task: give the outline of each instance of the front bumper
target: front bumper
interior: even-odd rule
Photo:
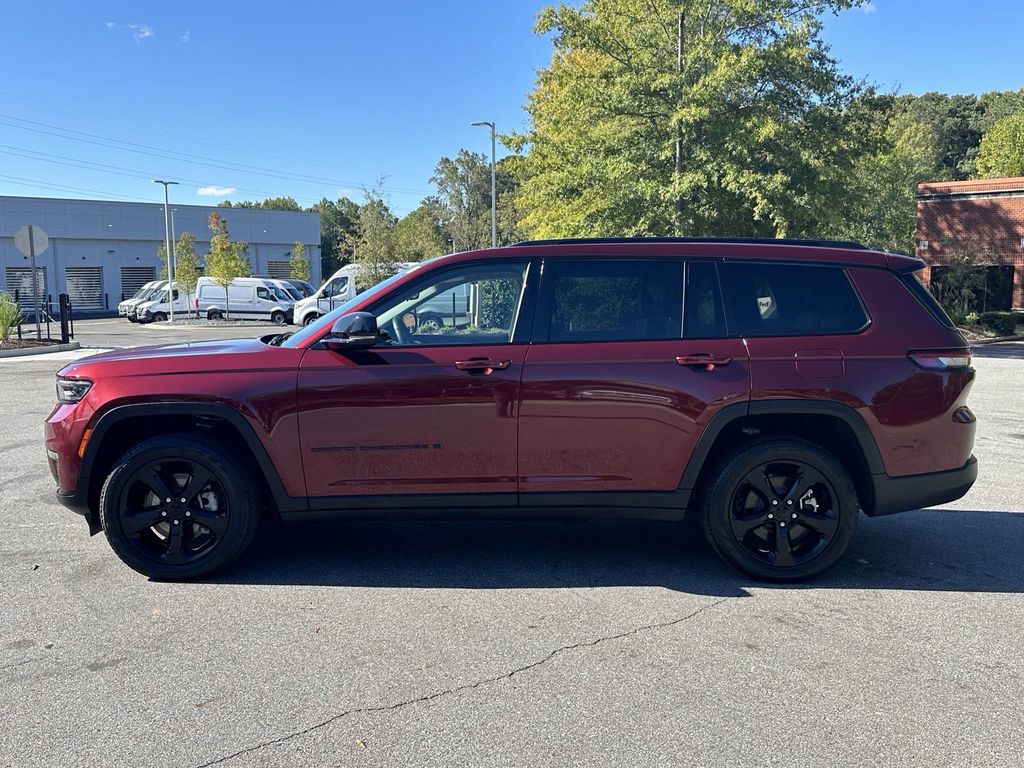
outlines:
[[[969,490],[977,479],[978,467],[977,459],[972,455],[962,468],[932,473],[894,477],[884,474],[873,476],[874,495],[875,501],[873,510],[868,513],[873,516],[878,516],[919,509],[947,503],[963,497]]]

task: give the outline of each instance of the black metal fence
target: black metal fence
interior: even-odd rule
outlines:
[[[58,310],[56,319],[53,315],[52,297],[47,294],[45,303],[40,296],[40,311],[39,321],[41,334],[45,325],[45,339],[56,342],[66,343],[75,338],[74,329],[74,318],[73,305],[68,294],[62,292],[58,297]],[[26,313],[23,309],[17,328],[17,338],[20,340],[34,335],[36,320],[34,313]],[[15,289],[14,296],[15,301],[21,307],[19,291]],[[59,329],[60,335],[57,339],[52,334],[54,325]]]

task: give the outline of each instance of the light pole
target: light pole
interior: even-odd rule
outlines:
[[[491,219],[492,248],[497,247],[496,203],[496,130],[494,122],[486,121],[477,121],[470,124],[473,126],[487,126],[490,128],[491,142]]]
[[[169,322],[173,323],[174,319],[173,310],[173,284],[174,280],[173,267],[173,256],[170,225],[168,187],[171,185],[177,185],[179,182],[166,180],[153,180],[153,183],[163,184],[165,195],[164,206],[165,222],[166,251],[168,278],[168,316]]]

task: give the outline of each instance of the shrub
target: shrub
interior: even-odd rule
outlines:
[[[982,326],[992,331],[1000,336],[1006,336],[1014,334],[1017,322],[1016,316],[1010,312],[984,312],[979,315],[979,321]]]
[[[13,329],[21,322],[21,312],[19,306],[11,295],[0,291],[0,344],[7,342]]]

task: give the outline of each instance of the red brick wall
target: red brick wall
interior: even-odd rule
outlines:
[[[917,244],[928,241],[927,249],[917,248],[917,255],[929,265],[925,277],[926,282],[930,280],[931,267],[944,264],[955,247],[967,248],[979,254],[986,264],[1014,265],[1013,308],[1024,308],[1024,194],[1024,177],[956,182],[935,182],[918,185],[917,208]]]

